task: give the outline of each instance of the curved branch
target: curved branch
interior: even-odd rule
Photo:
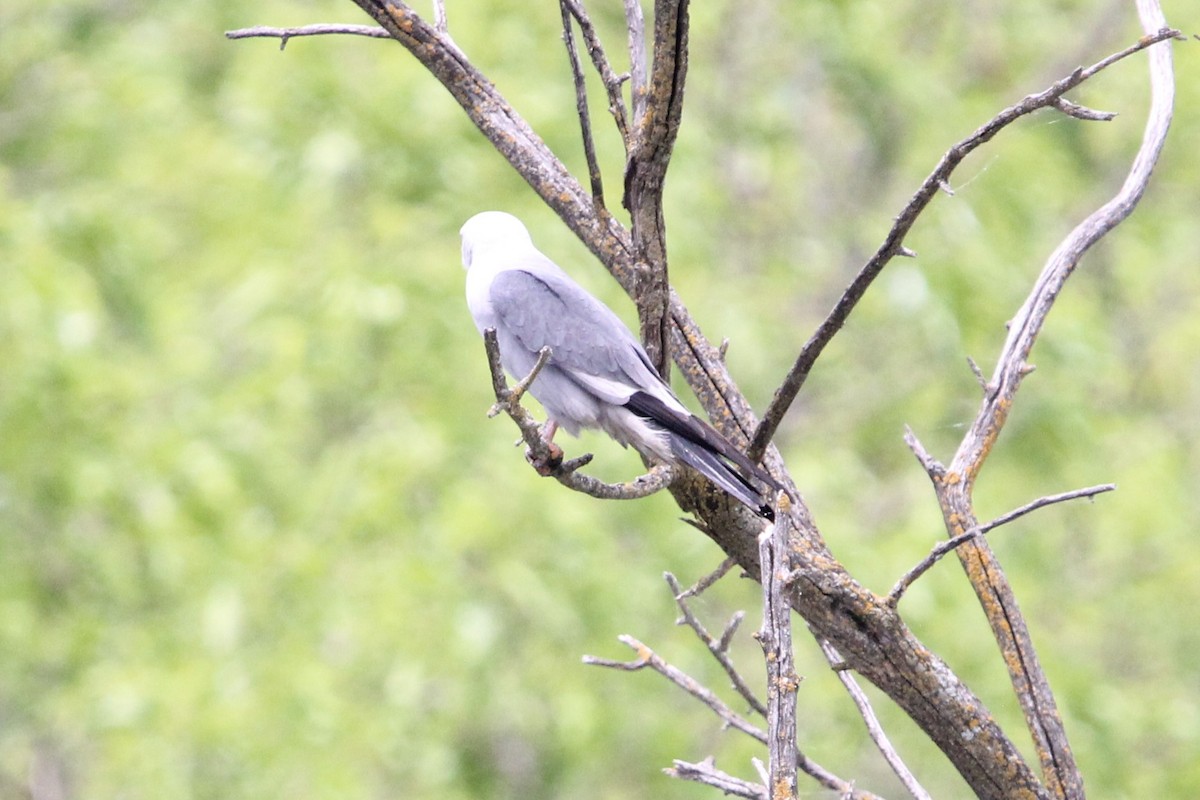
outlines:
[[[1010,324],[1009,332],[992,379],[988,382],[981,408],[948,467],[929,469],[949,533],[954,539],[978,527],[971,494],[976,479],[1003,428],[1020,385],[1033,368],[1026,362],[1056,298],[1088,249],[1131,214],[1146,187],[1163,146],[1173,113],[1174,91],[1171,50],[1168,44],[1159,44],[1148,51],[1152,100],[1143,140],[1125,182],[1115,196],[1080,223],[1052,253],[1025,302]],[[1049,682],[1042,668],[1014,593],[987,541],[977,536],[963,543],[956,551],[990,623],[1030,730],[1046,781],[1056,796],[1071,799],[1084,797],[1083,786]],[[1179,35],[1168,28],[1156,0],[1138,0],[1139,15],[1147,35],[1138,43],[1151,45]],[[1106,60],[1110,64],[1120,53]]]
[[[484,341],[496,400],[487,415],[493,417],[502,412],[507,414],[518,427],[527,448],[526,457],[541,475],[555,478],[558,482],[571,489],[599,499],[614,500],[640,499],[666,488],[674,478],[674,471],[668,465],[656,465],[646,474],[627,482],[612,485],[576,471],[591,461],[592,455],[588,454],[564,463],[561,449],[543,437],[541,427],[533,417],[520,403],[522,396],[551,357],[550,348],[543,348],[531,371],[511,388],[507,384],[500,358],[499,348],[494,329],[488,328],[484,333]]]
[[[882,245],[860,270],[818,328],[805,343],[783,382],[776,391],[755,432],[748,450],[748,456],[756,461],[764,452],[823,350],[845,323],[850,313],[888,263],[896,256],[916,255],[903,246],[903,240],[939,190],[947,189],[950,175],[970,153],[989,141],[1004,128],[1022,117],[1044,108],[1056,107],[1073,116],[1079,116],[1061,105],[1064,94],[1116,62],[1165,39],[1178,37],[1180,32],[1164,27],[1085,69],[1081,67],[1040,93],[1028,96],[1015,105],[1004,110],[969,136],[949,149],[897,216]],[[1072,109],[1081,108],[1070,103]]]

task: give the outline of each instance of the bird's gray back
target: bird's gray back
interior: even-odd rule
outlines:
[[[552,362],[567,372],[602,378],[643,389],[660,382],[639,344],[616,314],[577,285],[549,260],[528,259],[519,266],[500,271],[492,281],[488,296],[499,325],[530,354],[530,364],[542,347],[549,346],[553,351]]]

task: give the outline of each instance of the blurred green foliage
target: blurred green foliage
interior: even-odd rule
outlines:
[[[0,797],[166,798],[536,798],[713,797],[712,791],[661,777],[672,759],[718,755],[718,765],[746,775],[756,750],[660,680],[583,667],[581,653],[625,657],[614,636],[630,631],[715,688],[726,681],[674,621],[663,570],[691,581],[721,559],[663,497],[612,505],[568,493],[525,468],[508,423],[483,417],[490,398],[483,353],[462,301],[456,228],[475,211],[495,207],[523,215],[541,245],[627,317],[629,305],[417,64],[394,43],[354,38],[227,42],[221,32],[240,26],[364,20],[347,2],[5,2],[0,12]],[[1138,214],[1091,254],[1055,309],[1009,425],[978,486],[980,514],[993,516],[1042,494],[1112,480],[1121,490],[1095,502],[1045,510],[991,536],[1021,596],[1091,789],[1108,798],[1200,795],[1200,555],[1197,550],[1200,413],[1199,58],[1195,42],[1176,47],[1180,103],[1171,142]],[[731,337],[730,366],[760,408],[798,348],[943,149],[1008,104],[1138,37],[1128,9],[1083,3],[755,3],[696,4],[687,113],[667,191],[673,281],[712,338]],[[967,354],[989,370],[1009,318],[1054,243],[1119,184],[1139,137],[1146,100],[1144,57],[1134,57],[1083,88],[1073,99],[1122,114],[1104,126],[1042,113],[1017,125],[966,163],[908,240],[920,258],[892,265],[815,372],[778,440],[833,549],[870,587],[883,592],[940,535],[932,492],[899,437],[909,423],[937,456],[948,457],[978,401]],[[579,175],[578,131],[555,3],[449,2],[453,35]],[[901,606],[914,629],[978,690],[1024,746],[1017,713],[983,619],[956,565],[946,562],[917,584]],[[831,769],[879,792],[900,794],[816,651],[800,646],[802,746]],[[943,758],[881,698],[879,710],[905,756],[937,797],[966,792]],[[711,625],[757,602],[756,586],[730,577],[696,604]],[[639,461],[598,436],[582,439],[605,478],[629,477]],[[619,190],[620,149],[596,100],[610,193]],[[619,4],[590,3],[614,56],[623,38]],[[1172,0],[1167,16],[1186,31],[1200,22],[1192,3]],[[744,636],[736,650],[749,675],[759,675],[754,644]]]

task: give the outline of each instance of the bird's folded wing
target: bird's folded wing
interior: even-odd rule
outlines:
[[[552,362],[607,402],[623,404],[633,392],[640,390],[656,393],[661,382],[636,340],[615,313],[585,291],[547,260],[541,263],[531,261],[528,267],[504,270],[496,275],[489,290],[489,299],[502,326],[526,351],[535,354],[545,345],[553,348]]]

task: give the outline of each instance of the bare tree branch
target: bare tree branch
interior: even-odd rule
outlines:
[[[795,491],[774,448],[765,447],[765,465],[790,489],[796,544],[791,556],[796,569],[789,600],[815,631],[836,646],[849,665],[892,697],[946,754],[978,796],[985,798],[1046,797],[1046,792],[980,700],[910,632],[894,609],[853,579],[830,554],[799,495]],[[652,320],[645,286],[656,290],[666,286],[667,320],[674,359],[716,427],[739,444],[758,428],[757,420],[720,359],[716,348],[706,339],[680,299],[666,284],[666,260],[647,260],[631,236],[612,216],[599,217],[588,191],[574,179],[527,124],[444,33],[423,21],[404,0],[354,0],[443,84],[483,134],[606,267]],[[741,506],[713,494],[685,472],[669,487],[683,509],[696,511],[702,528],[754,579],[761,574],[757,538],[762,522],[741,511]],[[661,108],[681,108],[682,81],[649,80],[644,111],[638,112],[637,69],[634,58],[632,94],[635,126],[652,119],[672,120]],[[686,20],[686,3],[660,0],[655,17],[655,64],[659,64],[659,23]],[[645,164],[662,158],[662,151],[630,149],[625,176],[646,175]],[[686,25],[677,25],[666,52],[686,55]],[[646,191],[637,205],[644,216],[652,206],[653,195]],[[662,232],[661,210],[649,214],[652,229]],[[634,0],[626,0],[627,16],[632,36]],[[644,273],[661,270],[661,287]],[[680,88],[680,92],[659,92],[663,86]],[[893,255],[906,252],[897,240]],[[682,78],[682,69],[668,74]]]
[[[933,800],[921,785],[895,749],[879,721],[868,698],[850,671],[844,668],[845,664],[837,650],[826,639],[818,638],[818,643],[824,655],[851,698],[863,719],[870,737],[890,767],[915,800]]]
[[[1026,514],[1049,505],[1082,498],[1092,498],[1099,494],[1115,490],[1117,485],[1111,483],[1079,489],[1039,498],[999,517],[984,525],[974,528],[952,538],[939,542],[926,557],[901,577],[887,596],[888,605],[895,607],[909,587],[943,557],[974,537],[983,535]]]
[[[576,48],[571,19],[576,10],[569,8],[572,0],[560,0],[564,40],[571,65],[576,95],[576,108],[580,123],[585,157],[587,165],[593,201],[598,215],[607,213],[604,197],[602,177],[594,146],[587,98],[585,78],[581,62]],[[581,16],[586,20],[586,14],[579,7],[577,18]]]
[[[767,733],[758,728],[734,711],[711,691],[692,678],[664,660],[648,647],[632,636],[622,635],[617,639],[631,648],[639,655],[636,660],[625,662],[590,656],[583,656],[583,663],[625,671],[637,671],[649,667],[706,705],[728,726],[748,735],[766,745]],[[798,768],[826,788],[838,792],[839,796],[856,800],[880,800],[874,794],[855,788],[852,783],[840,778],[806,756],[795,744],[794,737],[791,744],[794,749]]]
[[[665,774],[677,778],[701,783],[719,789],[726,795],[745,798],[752,800],[768,800],[767,788],[761,784],[751,783],[730,775],[716,768],[714,760],[711,756],[702,762],[692,763],[675,759],[673,767],[664,770]]]
[[[729,678],[734,689],[746,701],[750,708],[765,718],[767,714],[767,708],[748,685],[732,662],[728,654],[728,649],[733,636],[744,617],[744,611],[735,613],[719,638],[714,638],[695,615],[687,601],[687,595],[673,574],[667,572],[664,576],[673,593],[676,602],[682,615],[676,624],[687,624],[705,645]]]
[[[797,751],[796,695],[800,679],[794,668],[791,626],[791,608],[784,588],[790,568],[787,555],[790,551],[789,528],[789,500],[784,492],[778,494],[776,522],[760,535],[761,582],[763,598],[763,623],[756,636],[763,650],[767,677],[768,767],[772,800],[785,800],[796,797]]]
[[[737,563],[732,557],[726,557],[716,569],[701,578],[693,585],[682,591],[677,591],[678,581],[669,573],[665,573],[666,579],[675,593],[675,599],[678,601],[699,595],[713,585],[731,569]]]
[[[588,655],[583,656],[583,663],[626,671],[637,671],[647,667],[660,674],[708,707],[727,725],[755,739],[763,744],[767,745],[767,734],[732,709],[713,692],[690,676],[664,660],[646,645],[631,636],[623,634],[617,639],[637,653],[637,659],[629,662],[616,661]]]
[[[689,0],[655,0],[654,41],[648,88],[643,111],[635,116],[632,140],[626,163],[623,205],[631,214],[632,235],[638,278],[633,295],[638,311],[642,340],[651,361],[665,380],[669,377],[669,314],[670,286],[662,201],[665,179],[681,119],[688,60]]]
[[[627,153],[630,146],[630,132],[628,114],[622,93],[622,85],[630,76],[617,74],[612,67],[593,24],[582,4],[579,0],[560,0],[579,25],[592,62],[606,89],[609,102],[609,108]]]
[[[284,49],[291,38],[322,35],[351,35],[389,39],[393,37],[381,27],[352,24],[314,24],[305,26],[288,28],[260,26],[229,31],[225,33],[226,38],[232,40],[248,38],[280,38],[280,50]]]
[[[576,471],[591,460],[590,454],[563,463],[561,449],[544,438],[541,427],[528,411],[520,404],[520,399],[552,355],[549,348],[543,348],[531,371],[512,388],[508,387],[500,359],[499,349],[494,329],[484,331],[484,340],[496,401],[488,411],[488,416],[493,417],[502,412],[508,415],[519,428],[527,449],[527,458],[540,474],[554,478],[567,487],[595,498],[625,500],[642,498],[662,490],[671,482],[674,474],[672,468],[666,465],[656,465],[646,474],[625,483],[609,484]]]
[[[624,0],[624,4],[628,37],[628,47],[630,62],[631,87],[630,91],[634,120],[640,119],[645,113],[646,99],[648,90],[644,19],[640,0]]]
[[[1004,425],[1022,380],[1032,371],[1027,360],[1050,309],[1087,250],[1132,213],[1149,180],[1165,140],[1173,111],[1174,85],[1170,46],[1156,44],[1180,35],[1167,27],[1156,0],[1138,0],[1138,10],[1146,35],[1135,45],[1085,70],[1079,70],[1057,86],[1080,81],[1133,51],[1150,47],[1151,107],[1142,142],[1126,180],[1115,196],[1079,224],[1053,252],[1025,302],[1009,325],[1009,332],[979,412],[947,468],[933,461],[927,465],[951,539],[979,527],[971,497],[974,484]],[[973,535],[956,550],[991,625],[1034,742],[1045,780],[1055,796],[1072,800],[1084,797],[1083,782],[1070,748],[1053,694],[1035,651],[1028,629],[1006,576],[985,539]],[[1056,99],[1062,92],[1041,95]]]
[[[1046,107],[1056,107],[1063,95],[1112,64],[1163,40],[1178,37],[1180,32],[1163,28],[1087,68],[1080,68],[1040,93],[1028,96],[1018,103],[1006,109],[966,138],[950,148],[897,216],[882,245],[860,270],[824,320],[804,345],[780,387],[776,391],[752,438],[747,455],[756,461],[764,452],[824,348],[844,324],[850,313],[891,259],[904,253],[903,240],[940,188],[947,185],[950,175],[967,156],[1017,119]]]

